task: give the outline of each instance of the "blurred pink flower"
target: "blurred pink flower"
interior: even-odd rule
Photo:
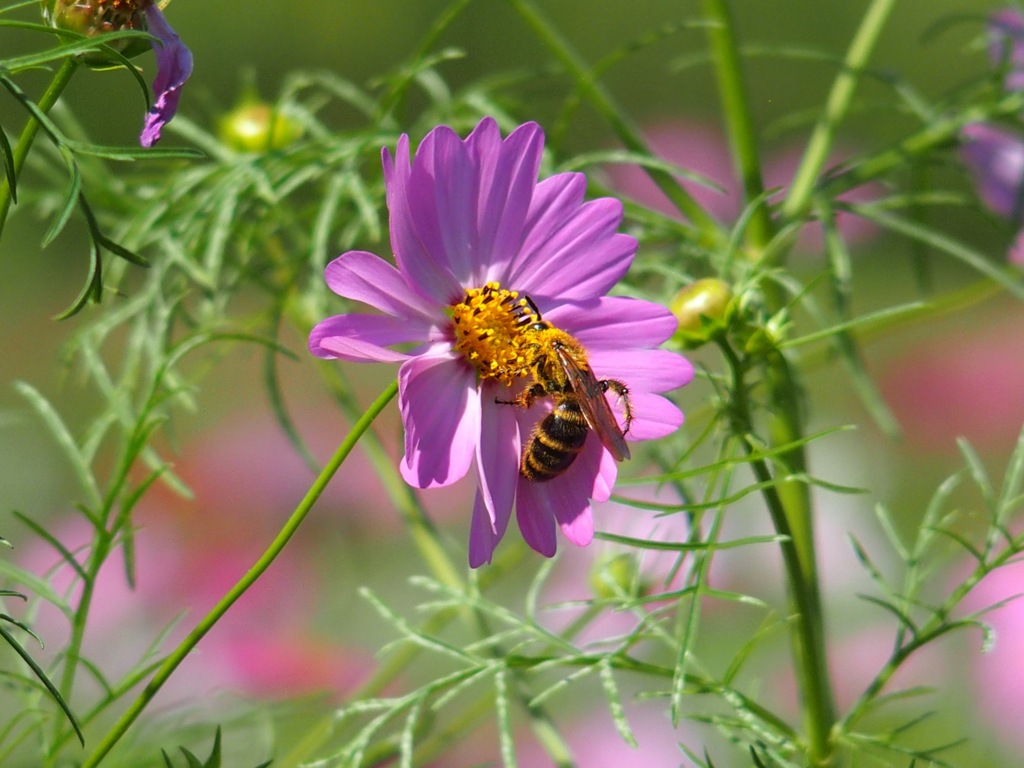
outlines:
[[[976,448],[996,451],[1010,449],[1024,425],[1024,332],[1019,314],[1015,319],[995,317],[979,327],[943,333],[916,343],[908,350],[904,350],[883,372],[880,381],[881,389],[905,433],[906,443],[923,452],[956,451],[955,438],[962,436],[968,438]]]
[[[201,642],[176,673],[160,696],[193,700],[197,694],[231,690],[248,696],[288,697],[318,691],[348,691],[370,671],[369,654],[317,636],[307,629],[318,612],[318,585],[311,568],[304,567],[304,559],[283,557],[243,596]],[[136,531],[136,588],[129,589],[119,549],[108,558],[97,579],[82,654],[114,681],[140,661],[154,639],[178,617],[182,617],[159,651],[166,652],[209,610],[253,563],[260,551],[246,547],[234,550],[224,541],[205,551],[190,549],[173,529],[156,521]],[[63,649],[70,638],[70,623],[53,605],[43,602],[30,624],[46,642],[48,655]],[[61,561],[56,552],[39,540],[21,550],[18,565],[37,575],[47,574]],[[54,529],[55,535],[84,562],[92,531],[78,516]],[[71,604],[76,606],[82,590],[70,567],[61,564],[49,581],[58,594],[71,594]]]
[[[679,744],[684,743],[699,752],[700,744],[694,744],[693,728],[684,723],[675,729],[666,713],[667,705],[663,701],[656,710],[650,703],[640,707],[627,707],[627,720],[638,745],[634,748],[628,744],[617,731],[607,710],[595,712],[566,729],[564,736],[577,765],[583,768],[666,768],[684,765],[685,754]],[[543,749],[533,742],[524,740],[517,750],[519,763],[522,768],[555,768],[555,764]]]
[[[672,573],[679,554],[669,551],[646,550],[606,541],[600,541],[587,550],[573,550],[563,553],[544,593],[544,604],[556,606],[546,613],[548,624],[555,632],[564,629],[587,610],[585,603],[602,594],[611,597],[630,594],[630,589],[639,589],[638,595],[669,591],[682,576]],[[685,514],[660,515],[664,513],[612,501],[595,504],[594,515],[600,531],[642,540],[686,542],[688,525]],[[580,644],[605,641],[630,632],[641,619],[632,612],[605,608],[574,640]],[[670,489],[657,489],[653,486],[636,486],[624,489],[623,496],[642,501],[670,505],[679,501]],[[649,603],[646,610],[658,604]]]
[[[982,617],[995,631],[995,643],[988,653],[972,655],[969,659],[969,666],[973,679],[980,720],[996,732],[1005,744],[1024,753],[1024,730],[1020,727],[1024,721],[1024,634],[1024,599],[1018,598]],[[996,570],[985,577],[964,600],[963,608],[971,612],[981,610],[1024,593],[1024,561],[1019,561]]]
[[[721,131],[711,125],[694,121],[673,120],[656,124],[644,133],[651,149],[660,158],[700,175],[716,186],[711,186],[683,178],[680,183],[709,214],[722,221],[734,221],[741,211],[740,185],[736,178],[727,141]],[[614,188],[623,194],[666,215],[679,216],[675,208],[638,165],[615,164],[607,168]],[[767,154],[764,161],[764,181],[766,188],[779,188],[783,190],[790,184],[802,154],[802,148],[794,146]],[[861,242],[873,236],[878,230],[871,222],[837,211],[837,225],[848,243]],[[823,235],[820,225],[812,223],[802,228],[796,248],[803,252],[819,252],[823,246]],[[882,193],[878,185],[868,184],[846,193],[839,199],[850,202],[864,202],[878,197]],[[840,148],[833,160],[837,163],[853,152]]]

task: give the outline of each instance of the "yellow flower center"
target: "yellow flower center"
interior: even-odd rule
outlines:
[[[515,378],[526,376],[530,371],[523,353],[524,330],[539,319],[525,297],[520,297],[519,292],[503,289],[498,282],[490,282],[481,288],[467,289],[465,299],[451,308],[452,323],[455,347],[475,366],[481,379],[494,379],[509,387]]]

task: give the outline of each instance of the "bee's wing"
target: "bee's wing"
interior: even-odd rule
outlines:
[[[605,391],[589,367],[584,367],[562,347],[555,347],[557,356],[571,389],[575,393],[589,427],[596,433],[601,442],[617,461],[631,458],[628,445],[605,396]]]

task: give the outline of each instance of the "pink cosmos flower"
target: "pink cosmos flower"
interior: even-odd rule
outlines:
[[[157,59],[157,74],[153,84],[156,99],[146,116],[144,127],[140,136],[140,142],[143,147],[150,147],[160,139],[163,126],[173,118],[177,110],[182,88],[191,75],[193,68],[193,57],[190,50],[171,27],[154,0],[148,0],[143,6],[148,30],[155,38],[153,46]]]
[[[626,438],[637,441],[665,436],[683,423],[680,409],[658,394],[680,387],[692,378],[693,368],[682,356],[655,348],[672,335],[677,323],[669,310],[649,302],[605,295],[630,267],[637,241],[618,232],[623,206],[610,197],[585,202],[586,178],[579,173],[561,173],[538,182],[544,135],[536,123],[524,123],[503,140],[495,120],[485,117],[464,141],[447,125],[432,129],[411,159],[408,136],[401,136],[394,156],[385,148],[383,158],[391,238],[397,269],[372,253],[351,250],[329,264],[325,272],[329,287],[340,296],[370,305],[384,314],[341,314],[322,321],[310,332],[309,347],[316,356],[353,361],[399,363],[399,403],[405,429],[405,454],[400,467],[406,481],[417,488],[447,487],[474,469],[478,482],[470,533],[469,560],[473,568],[490,561],[514,508],[524,539],[535,550],[549,557],[556,551],[555,523],[572,543],[586,546],[594,536],[590,500],[607,500],[617,474],[616,462],[598,440],[589,436],[579,456],[565,473],[546,482],[528,481],[519,471],[520,453],[533,428],[553,406],[546,396],[528,409],[498,402],[512,400],[527,385],[521,347],[523,324],[509,306],[526,307],[524,296],[532,300],[545,321],[576,338],[586,349],[590,367],[598,379],[618,379],[628,387],[634,417]]]

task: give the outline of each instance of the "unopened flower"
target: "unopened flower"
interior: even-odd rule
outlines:
[[[552,408],[552,396],[521,399],[535,377],[530,377],[531,336],[526,332],[541,320],[584,346],[589,368],[599,381],[612,380],[627,387],[631,413],[626,439],[641,440],[665,436],[682,424],[682,412],[658,394],[684,385],[693,375],[686,359],[656,347],[672,335],[677,323],[669,310],[649,302],[605,295],[630,267],[637,241],[618,232],[623,206],[610,197],[584,202],[586,179],[579,173],[562,173],[537,182],[544,135],[536,123],[523,124],[503,140],[495,120],[486,117],[464,141],[446,125],[429,132],[411,159],[408,136],[400,137],[394,157],[386,148],[383,157],[391,240],[398,269],[369,252],[349,251],[328,265],[325,278],[334,293],[374,307],[384,314],[343,314],[321,321],[310,334],[310,349],[316,356],[354,361],[399,363],[399,403],[405,429],[405,454],[400,467],[405,480],[419,489],[451,485],[473,469],[479,482],[471,523],[469,559],[473,567],[489,562],[515,506],[519,527],[529,546],[548,557],[556,551],[555,523],[572,543],[586,546],[594,535],[590,501],[608,499],[618,471],[613,455],[594,435],[588,435],[577,458],[566,470],[543,482],[526,478],[519,464],[525,444]],[[608,401],[624,426],[620,397],[609,391]]]
[[[246,98],[219,120],[219,137],[227,145],[238,152],[259,153],[282,149],[291,145],[301,137],[304,131],[303,125],[293,116],[282,110],[255,98]]]
[[[705,278],[696,281],[680,290],[671,300],[670,307],[678,322],[677,335],[681,342],[689,348],[695,348],[708,341],[725,328],[729,306],[733,298],[733,292],[728,284],[717,278]]]
[[[991,210],[1019,227],[1022,223],[1024,211],[1024,138],[1020,134],[989,123],[970,123],[962,129],[960,155],[972,176],[981,199]],[[1006,9],[993,15],[989,21],[990,55],[995,66],[1005,67],[1004,87],[1010,91],[1024,89],[1024,16],[1017,9]],[[1018,233],[1008,255],[1011,263],[1024,264],[1024,231]]]
[[[155,100],[146,117],[140,140],[142,146],[149,147],[159,140],[163,126],[173,118],[177,110],[181,89],[192,73],[193,65],[192,53],[168,23],[156,0],[51,0],[44,3],[44,13],[52,24],[58,28],[71,30],[87,36],[91,36],[123,30],[146,30],[153,36],[152,46],[157,58],[157,72],[153,85]],[[111,64],[108,59],[98,63]],[[86,63],[97,63],[88,58]]]

